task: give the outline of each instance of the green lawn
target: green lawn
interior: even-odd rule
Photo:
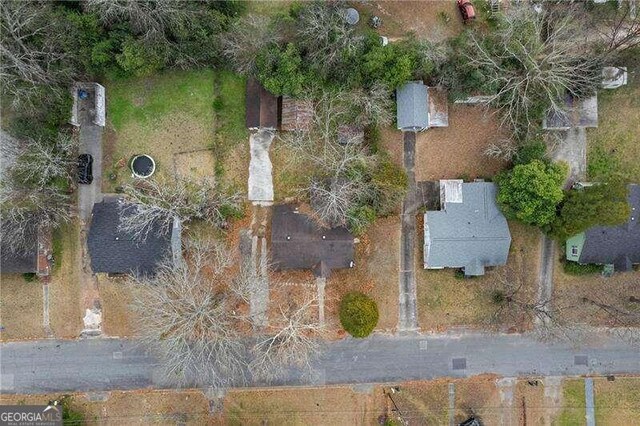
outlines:
[[[629,68],[629,85],[611,90],[602,90],[598,91],[599,125],[598,129],[589,129],[588,136],[588,172],[590,180],[600,179],[614,173],[620,173],[628,182],[640,182],[640,75],[636,75],[640,70],[640,63]]]
[[[228,71],[196,70],[192,71],[170,71],[149,77],[110,81],[106,83],[107,95],[107,115],[109,124],[104,143],[104,192],[113,192],[119,186],[131,179],[127,164],[133,155],[144,153],[150,154],[156,162],[158,178],[171,178],[177,174],[192,173],[195,177],[212,176],[223,171],[227,154],[247,140],[248,134],[244,126],[245,79]]]
[[[553,424],[559,426],[571,426],[582,425],[586,423],[585,419],[586,411],[584,380],[582,379],[568,379],[563,382],[563,403],[562,401],[563,410],[554,421]]]

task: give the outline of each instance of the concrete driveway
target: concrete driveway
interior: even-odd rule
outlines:
[[[80,132],[79,139],[79,154],[89,153],[93,158],[93,181],[90,185],[78,184],[78,215],[81,220],[82,228],[85,230],[89,223],[94,203],[101,202],[102,200],[101,184],[102,180],[102,135],[103,127],[95,125],[92,121],[89,105],[93,102],[91,98],[86,100],[79,100],[80,104],[79,113]]]

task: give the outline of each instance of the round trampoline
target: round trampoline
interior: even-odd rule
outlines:
[[[142,154],[144,155],[137,155],[132,158],[130,163],[130,167],[132,171],[134,176],[140,178],[147,178],[151,176],[155,171],[155,163],[152,157]]]

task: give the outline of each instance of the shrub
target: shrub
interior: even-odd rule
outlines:
[[[591,264],[585,264],[583,265],[575,262],[569,261],[565,261],[563,266],[564,272],[570,275],[578,276],[595,274],[597,273],[601,273],[603,269],[603,265]]]
[[[511,170],[497,175],[495,180],[499,187],[497,199],[499,206],[507,218],[520,220],[524,223],[541,227],[548,225],[555,219],[557,206],[563,199],[564,195],[562,187],[567,171],[567,164],[553,164],[545,163],[539,160],[534,160],[530,163],[517,165]]]
[[[378,309],[376,302],[363,293],[357,292],[352,292],[346,294],[342,299],[339,313],[342,326],[348,333],[357,338],[363,338],[369,335],[373,330],[377,324],[379,317]]]
[[[304,68],[303,61],[298,48],[292,43],[290,43],[283,49],[276,45],[272,45],[261,52],[256,59],[257,77],[265,88],[270,92],[276,95],[287,95],[296,96],[300,95],[303,91],[312,81],[308,73]]]
[[[535,140],[526,143],[520,146],[514,159],[514,164],[527,164],[535,160],[544,161],[544,157],[546,153],[546,147],[543,141],[539,140]]]
[[[347,222],[347,226],[351,232],[355,235],[360,235],[364,233],[369,226],[371,224],[375,221],[376,217],[376,211],[367,205],[355,207],[349,211]]]
[[[587,169],[588,176],[590,180],[607,180],[617,169],[618,171],[620,165],[618,159],[612,154],[607,152],[600,147],[595,147],[589,154]]]
[[[37,275],[34,273],[25,273],[24,272],[23,277],[26,282],[33,282],[37,280]]]

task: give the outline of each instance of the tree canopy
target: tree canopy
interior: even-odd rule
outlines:
[[[560,208],[559,215],[551,224],[550,230],[552,235],[561,240],[569,238],[594,226],[615,226],[627,221],[630,214],[630,207],[627,201],[627,185],[618,180],[605,184],[598,184],[579,190],[569,190],[565,192],[565,199]]]
[[[506,217],[519,220],[527,224],[543,227],[555,219],[557,206],[563,199],[562,185],[567,173],[567,166],[563,164],[554,164],[546,163],[540,160],[534,160],[530,163],[517,165],[512,169],[499,174],[495,179],[499,187],[497,199],[499,205]]]

